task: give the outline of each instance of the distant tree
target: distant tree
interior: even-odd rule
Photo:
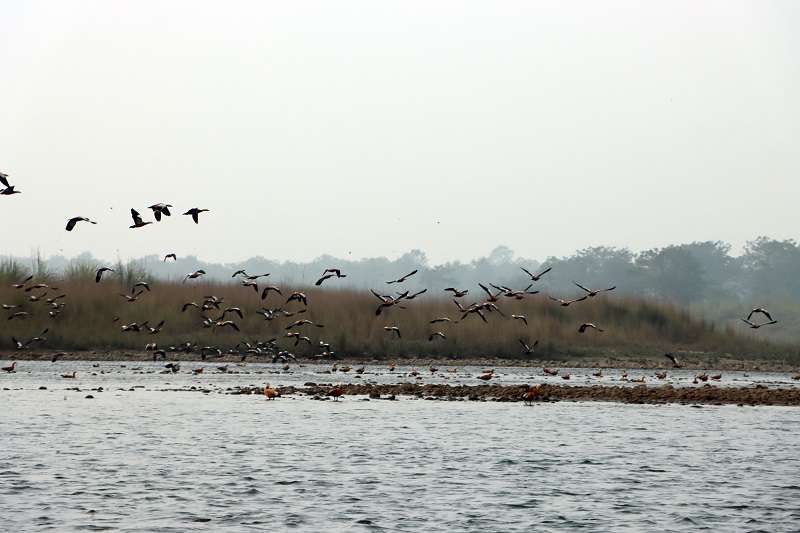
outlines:
[[[641,284],[645,293],[657,298],[674,301],[684,305],[703,299],[708,286],[703,267],[691,252],[680,246],[669,246],[662,249],[654,249],[643,252],[636,258]]]
[[[748,297],[752,298],[769,299],[791,297],[800,299],[800,250],[796,241],[792,240],[777,241],[766,237],[759,237],[753,241],[749,241],[745,246],[742,258],[742,266],[747,282]]]

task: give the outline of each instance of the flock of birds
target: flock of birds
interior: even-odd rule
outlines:
[[[448,338],[445,332],[434,328],[435,324],[464,321],[472,317],[487,324],[487,315],[496,313],[502,317],[528,324],[527,316],[514,314],[507,317],[497,304],[505,300],[521,300],[540,293],[532,287],[553,269],[549,267],[535,273],[522,267],[530,282],[523,290],[502,285],[478,283],[482,298],[465,306],[460,301],[471,292],[467,288],[447,287],[442,290],[450,294],[460,317],[454,320],[447,316],[431,317],[428,341],[433,342]],[[323,324],[299,317],[307,311],[309,304],[307,293],[295,290],[286,296],[277,285],[259,285],[260,279],[268,277],[269,273],[253,275],[239,269],[231,275],[241,286],[253,289],[265,302],[272,292],[286,301],[278,307],[263,307],[256,312],[269,322],[278,318],[293,318],[286,326],[284,337],[296,347],[303,343],[314,348],[311,338],[303,333],[307,327],[324,328]],[[243,362],[249,356],[266,356],[285,364],[297,358],[290,350],[279,347],[277,337],[264,342],[243,341],[225,352],[217,346],[198,346],[193,341],[163,349],[155,342],[147,342],[145,350],[152,353],[154,361],[167,357],[168,352],[190,353],[198,351],[202,359],[230,354],[240,355]],[[239,332],[240,328],[236,320],[244,318],[244,311],[238,307],[226,306],[223,298],[209,294],[201,301],[184,302],[181,312],[194,308],[199,314],[199,327],[215,330],[227,329]],[[59,288],[35,281],[33,275],[11,286],[28,294],[27,301],[32,304],[42,302],[48,304],[48,316],[55,320],[66,306],[67,294],[47,297],[50,291],[57,292]],[[370,289],[376,300],[375,316],[384,316],[390,309],[405,309],[408,303],[428,292],[426,288],[415,292],[402,289],[388,295]],[[582,294],[572,300],[547,296],[561,307],[568,307],[615,290],[616,286],[594,289],[573,281]],[[778,323],[765,308],[753,308],[743,321],[751,328],[755,329]],[[121,332],[144,332],[156,336],[166,325],[164,320],[153,326],[146,322],[120,325]],[[133,283],[130,293],[121,293],[120,297],[133,304],[151,288],[145,280]],[[38,335],[22,341],[12,336],[13,344],[17,350],[26,350],[46,341],[47,328]],[[33,314],[18,305],[2,304],[2,308],[9,312],[8,321],[29,319]],[[326,268],[314,285],[318,287],[327,282],[347,277],[340,268]],[[149,206],[156,223],[171,215],[172,204],[158,203]],[[0,173],[0,195],[7,196],[22,193],[9,183],[8,174]],[[143,218],[140,212],[132,208],[130,229],[137,230],[155,223]],[[86,216],[76,216],[68,219],[65,229],[69,232],[75,231],[79,223],[98,224]],[[539,342],[518,338],[523,355],[534,355]],[[603,333],[604,329],[591,322],[579,323],[576,329],[581,334],[589,332]],[[208,213],[209,209],[193,207],[182,213],[198,225],[201,213]],[[418,273],[416,269],[402,276],[385,282],[387,286],[401,286]],[[330,344],[321,340],[316,346],[320,351],[316,356],[335,358]],[[400,326],[391,323],[382,327],[387,334],[399,340],[403,335]],[[96,270],[94,282],[99,283],[116,270],[104,266]],[[183,283],[202,278],[207,272],[199,269],[184,275]],[[162,261],[177,260],[177,253],[167,253]],[[681,365],[674,355],[666,355],[676,368]],[[15,372],[16,362],[1,369],[7,372]],[[170,363],[167,368],[174,372],[180,369],[179,363]],[[761,315],[767,320],[762,322],[752,320]],[[53,355],[53,361],[57,360],[63,353]],[[491,372],[480,378],[491,379]],[[289,304],[300,305],[289,310]]]

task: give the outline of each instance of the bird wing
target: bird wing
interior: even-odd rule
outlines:
[[[537,277],[540,277],[544,275],[553,269],[551,268],[553,267],[548,267],[537,275]]]
[[[1,173],[0,174],[0,183],[1,183],[6,187],[10,187],[10,185],[7,178],[7,174]]]
[[[592,291],[586,287],[575,281],[573,281],[574,284],[580,288],[588,293],[591,293]]]
[[[69,219],[66,226],[66,231],[72,231],[74,228],[77,222],[77,219],[73,218],[71,219]]]

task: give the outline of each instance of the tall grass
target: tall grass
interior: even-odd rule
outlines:
[[[545,357],[592,355],[657,355],[666,351],[687,350],[746,357],[774,356],[800,357],[797,347],[774,344],[699,320],[682,308],[637,298],[597,297],[564,309],[541,295],[531,296],[522,301],[507,299],[497,304],[506,315],[526,314],[529,325],[488,312],[486,324],[473,314],[463,320],[451,298],[428,293],[404,304],[407,309],[391,308],[380,316],[374,315],[378,300],[367,291],[305,288],[309,301],[307,313],[268,321],[254,312],[264,306],[297,311],[303,307],[296,303],[286,304],[286,297],[294,288],[282,285],[284,297],[271,293],[265,302],[253,289],[230,283],[157,281],[150,278],[140,264],[120,264],[100,284],[94,283],[94,264],[71,264],[63,278],[51,280],[59,286],[58,293],[67,294],[63,311],[55,319],[48,317],[48,303],[27,301],[30,294],[10,287],[8,281],[22,278],[25,271],[16,262],[0,262],[0,303],[17,304],[34,315],[30,319],[8,321],[0,315],[0,347],[10,348],[10,336],[22,339],[38,334],[46,326],[50,331],[45,349],[142,349],[146,343],[155,341],[162,347],[189,341],[229,349],[241,340],[256,341],[277,337],[282,346],[300,355],[319,353],[318,341],[328,342],[339,355],[381,357],[418,356],[459,357],[463,356],[522,357],[518,338],[527,342],[540,341],[537,353]],[[199,303],[212,294],[225,299],[224,306],[239,306],[245,313],[244,320],[229,314],[240,326],[241,334],[228,329],[215,331],[200,327],[202,317],[196,308],[181,312],[182,303],[193,301]],[[315,346],[309,347],[304,343],[295,349],[292,340],[283,337],[286,325],[302,317],[325,325],[324,329],[307,325],[299,330],[311,338]],[[120,325],[148,320],[152,326],[165,319],[164,330],[156,336],[143,333],[122,333]],[[138,280],[150,281],[152,292],[144,292],[136,302],[128,303],[122,296]],[[577,333],[581,322],[594,322],[606,332]],[[399,339],[382,329],[387,325],[398,325],[403,338]],[[441,330],[447,335],[447,340],[428,341],[429,333]],[[438,316],[448,316],[454,322],[432,325],[428,322]],[[222,312],[212,311],[208,316],[217,317]],[[464,298],[462,304],[466,306],[471,300]]]

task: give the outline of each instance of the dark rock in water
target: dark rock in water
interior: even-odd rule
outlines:
[[[307,382],[303,384],[305,385],[303,386],[308,387],[316,387],[317,385],[316,383],[312,382]]]
[[[92,395],[88,395],[84,397],[86,398],[84,399],[94,399],[94,396]]]
[[[45,386],[41,386],[37,389],[40,390],[47,390],[47,387]]]

